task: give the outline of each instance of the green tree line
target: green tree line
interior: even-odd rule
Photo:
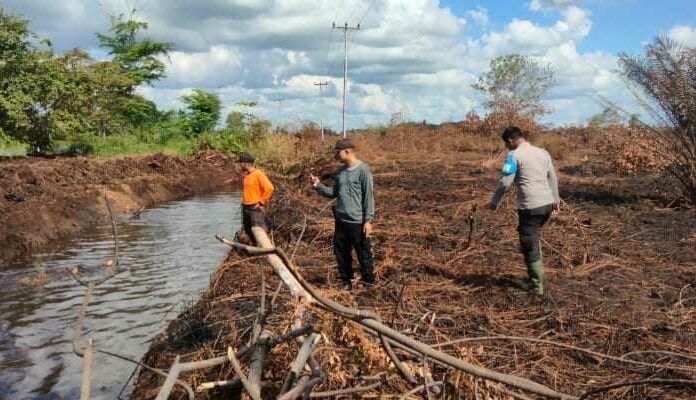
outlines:
[[[110,58],[104,61],[91,58],[86,52],[77,49],[61,54],[55,54],[50,40],[39,38],[29,27],[29,21],[21,16],[8,13],[0,7],[0,141],[14,140],[27,145],[27,154],[51,154],[57,140],[85,144],[85,148],[75,147],[76,151],[89,151],[89,144],[94,138],[133,137],[140,141],[166,141],[174,137],[198,140],[211,147],[224,147],[231,150],[240,150],[254,135],[266,133],[271,123],[251,118],[238,111],[227,117],[228,127],[224,129],[215,129],[221,117],[222,103],[218,95],[197,89],[181,98],[186,109],[162,111],[151,101],[135,93],[139,86],[149,85],[166,78],[166,66],[163,60],[174,47],[172,43],[154,41],[144,36],[148,27],[147,23],[120,16],[113,18],[108,33],[96,33],[101,48],[106,50]]]

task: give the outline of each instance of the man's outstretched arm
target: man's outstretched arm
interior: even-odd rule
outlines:
[[[337,179],[334,179],[334,185],[331,187],[326,186],[317,179],[316,183],[314,187],[317,192],[324,197],[331,199],[337,198],[338,193],[338,186]]]
[[[548,183],[551,190],[555,205],[558,206],[560,203],[560,199],[558,185],[558,180],[557,175],[555,171],[551,157],[549,155],[549,168],[547,176]]]
[[[509,189],[512,185],[514,181],[515,175],[502,176],[495,190],[489,203],[489,207],[492,209],[497,209],[500,205],[504,196]]]
[[[494,209],[498,208],[504,196],[514,182],[517,171],[517,162],[514,155],[514,152],[509,152],[501,172],[501,178],[497,186],[489,203],[489,208]]]

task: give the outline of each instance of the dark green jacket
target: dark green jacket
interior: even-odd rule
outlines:
[[[318,193],[327,198],[337,198],[337,203],[335,209],[335,214],[337,218],[344,222],[351,223],[363,223],[374,220],[375,210],[373,188],[373,177],[368,165],[361,161],[353,167],[344,166],[334,178],[334,182],[333,187],[328,187],[320,182],[316,188]]]

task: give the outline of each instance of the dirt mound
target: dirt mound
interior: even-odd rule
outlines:
[[[517,249],[516,215],[511,198],[499,212],[477,211],[478,230],[470,247],[468,215],[473,205],[485,203],[496,180],[490,148],[473,149],[456,145],[458,140],[434,132],[415,137],[365,137],[361,143],[375,174],[377,209],[375,248],[378,287],[348,293],[340,291],[331,250],[332,223],[329,205],[298,181],[286,183],[276,203],[276,240],[294,259],[305,279],[320,288],[323,295],[347,305],[377,311],[385,322],[401,332],[473,364],[536,381],[558,391],[578,396],[603,386],[622,382],[639,381],[588,397],[605,399],[694,398],[696,389],[674,381],[696,379],[696,288],[696,212],[692,210],[666,210],[645,194],[650,192],[642,182],[613,176],[561,175],[562,196],[566,201],[565,211],[544,230],[543,250],[547,267],[548,298],[534,299],[524,289],[525,270]],[[238,349],[247,342],[260,301],[261,273],[270,297],[279,282],[262,260],[247,260],[233,253],[219,268],[207,293],[160,336],[142,362],[166,371],[178,354],[183,362],[225,355],[228,347]],[[374,385],[362,394],[397,397],[417,387],[399,375],[372,336],[349,322],[318,309],[311,309],[310,323],[324,336],[315,353],[327,378],[313,390],[319,392]],[[397,350],[407,369],[422,383],[429,374],[455,398],[511,398],[505,387],[448,370],[433,363],[425,369],[423,358]],[[299,348],[294,342],[274,348],[264,378],[264,393],[277,393]],[[296,306],[282,287],[266,323],[276,336],[288,330]],[[228,364],[181,376],[195,388],[199,383],[231,379],[236,375]],[[144,371],[140,375],[133,399],[153,399],[165,378]],[[241,393],[239,387],[200,392],[196,398],[221,398]],[[572,171],[584,154],[575,154],[556,167]],[[373,385],[368,378],[380,374],[381,378]],[[329,171],[324,163],[315,170]]]
[[[54,242],[70,237],[95,224],[109,222],[108,215],[104,202],[104,190],[116,212],[128,212],[160,202],[172,200],[194,194],[215,191],[224,186],[226,181],[233,178],[233,161],[230,157],[216,153],[201,153],[192,157],[178,157],[159,154],[153,156],[99,160],[94,158],[16,159],[0,162],[0,233],[0,259],[6,259],[50,245]]]

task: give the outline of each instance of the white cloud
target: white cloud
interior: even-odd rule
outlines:
[[[482,37],[488,52],[496,53],[515,52],[535,55],[542,53],[551,47],[560,45],[569,41],[578,42],[589,34],[592,24],[589,12],[576,7],[569,7],[562,11],[563,19],[550,26],[541,26],[531,21],[516,19],[509,23],[503,32],[492,32]]]
[[[533,4],[534,8],[546,10],[553,8],[561,15],[560,19],[547,25],[539,24],[530,20],[514,19],[501,30],[490,32],[477,39],[470,39],[467,44],[467,54],[465,63],[470,66],[472,72],[486,69],[490,60],[497,56],[512,53],[529,55],[542,64],[550,64],[555,71],[556,83],[550,92],[546,103],[552,110],[552,114],[546,117],[546,122],[563,123],[578,123],[586,121],[588,117],[601,109],[598,99],[601,97],[609,99],[629,109],[633,108],[630,96],[627,92],[620,77],[614,72],[617,67],[615,56],[601,51],[580,53],[577,44],[587,37],[592,27],[593,22],[589,11],[578,7],[568,1],[549,1]]]
[[[530,10],[547,13],[552,22],[544,24],[520,18],[492,23],[488,9],[477,7],[457,16],[438,0],[352,0],[339,10],[336,0],[148,0],[141,1],[137,16],[150,23],[149,36],[177,44],[167,71],[169,77],[152,88],[142,88],[138,91],[164,107],[178,107],[180,96],[195,86],[214,91],[221,96],[229,111],[238,100],[258,100],[257,114],[277,122],[322,117],[334,128],[340,127],[340,109],[342,101],[343,44],[341,32],[330,28],[335,17],[337,23],[361,24],[362,29],[349,35],[349,126],[388,121],[390,114],[405,107],[411,110],[410,119],[437,122],[449,119],[461,119],[467,111],[477,107],[477,98],[470,85],[494,57],[512,52],[529,55],[556,68],[558,81],[549,101],[557,111],[551,119],[558,122],[578,121],[593,112],[592,96],[598,94],[618,100],[624,93],[620,80],[612,72],[616,67],[614,56],[602,52],[580,53],[578,44],[586,38],[592,28],[592,14],[578,5],[580,0],[528,0]],[[98,44],[92,32],[106,32],[109,22],[105,14],[129,13],[131,0],[84,1],[4,0],[5,7],[25,13],[32,21],[33,28],[54,39],[58,51],[76,47],[94,49]],[[695,35],[692,27],[674,27],[669,36],[689,39]],[[476,37],[466,28],[467,20],[479,25],[485,33]],[[320,80],[329,82],[322,100],[314,83]],[[494,25],[503,28],[491,30]]]
[[[338,88],[342,88],[342,79],[316,75],[299,74],[294,76],[282,82],[286,91],[284,94],[287,97],[310,96],[315,96],[319,94],[319,89],[314,83],[326,82],[329,83],[322,89],[325,96],[336,96],[338,93]]]
[[[399,108],[399,102],[395,93],[390,94],[384,93],[380,85],[372,84],[367,84],[363,85],[355,85],[353,89],[353,93],[358,95],[355,102],[357,105],[356,111],[362,113],[373,114],[377,113],[386,115],[395,111]]]
[[[696,47],[696,29],[688,26],[675,26],[669,31],[668,36],[675,41],[680,43],[685,46],[690,47]]]
[[[465,14],[468,16],[482,27],[487,28],[489,24],[489,17],[487,9],[479,6],[476,9],[470,10]]]
[[[616,60],[614,56],[601,52],[579,54],[573,42],[568,42],[550,49],[543,56],[537,57],[540,62],[550,64],[556,72],[557,86],[554,92],[554,97],[571,99],[577,97],[597,95],[608,96],[623,88],[621,78],[613,71],[616,67]]]
[[[167,71],[168,77],[164,84],[170,86],[192,86],[206,88],[221,86],[230,81],[229,77],[238,74],[242,66],[241,60],[240,56],[228,48],[219,46],[212,46],[208,52],[189,53],[174,51],[169,54],[168,60],[164,60],[165,62],[169,61]]]
[[[408,86],[435,88],[456,87],[461,90],[467,87],[476,80],[476,76],[461,69],[448,69],[430,73],[417,73],[404,75],[401,83]]]
[[[529,6],[530,10],[535,11],[547,10],[552,9],[561,9],[572,5],[577,2],[573,0],[532,0]]]

